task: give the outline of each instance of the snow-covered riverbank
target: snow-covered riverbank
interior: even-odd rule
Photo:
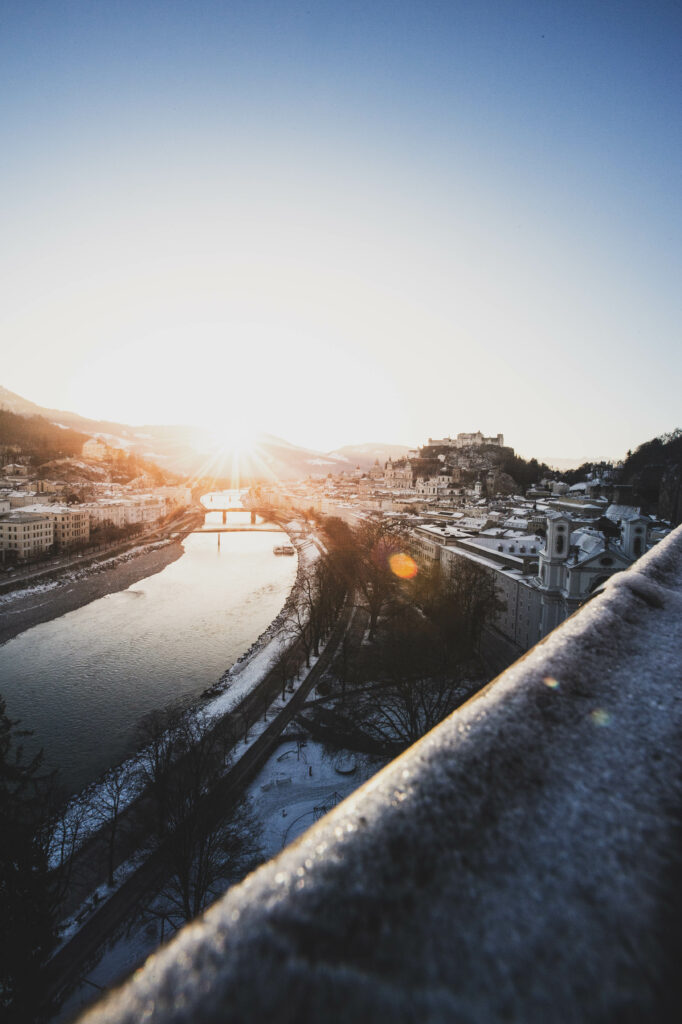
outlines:
[[[289,612],[292,601],[296,600],[296,582],[281,611],[251,646],[197,702],[197,711],[208,719],[217,720],[231,711],[267,674],[276,662],[284,648],[291,643],[291,638],[284,635],[282,629]],[[75,847],[80,848],[101,826],[101,817],[94,811],[106,776],[72,797],[67,806],[59,828],[52,859],[53,866],[58,865],[60,840],[63,834],[73,836],[76,832]],[[123,812],[140,794],[142,784],[137,770],[140,753],[114,769],[125,779],[120,808]],[[295,533],[299,524],[291,523],[289,532],[299,554],[297,582],[305,570],[319,555],[319,542],[309,538],[299,539]]]
[[[106,595],[126,589],[140,580],[160,572],[183,554],[182,537],[175,537],[148,544],[140,545],[114,556],[65,571],[52,578],[0,595],[0,645],[33,626],[50,621]]]

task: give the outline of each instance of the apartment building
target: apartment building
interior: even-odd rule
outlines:
[[[49,515],[22,511],[0,515],[0,556],[3,562],[10,561],[22,561],[49,550],[54,545],[54,521]]]
[[[90,517],[88,511],[81,506],[50,505],[46,507],[45,513],[53,518],[55,527],[55,543],[58,549],[63,550],[85,543],[89,540],[90,532]]]

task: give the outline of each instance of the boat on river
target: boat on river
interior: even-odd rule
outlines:
[[[273,548],[273,553],[276,555],[295,555],[295,548],[290,545],[275,545]]]

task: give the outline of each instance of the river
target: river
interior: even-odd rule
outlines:
[[[8,715],[34,734],[24,743],[28,752],[43,747],[46,767],[59,769],[61,782],[69,793],[80,789],[134,750],[135,730],[142,716],[183,698],[198,696],[244,653],[281,610],[295,578],[297,558],[275,558],[272,546],[280,541],[276,533],[236,532],[217,534],[191,534],[184,540],[182,556],[157,574],[20,634],[0,648],[0,692],[6,700]],[[230,512],[227,525],[248,525],[248,512]],[[223,521],[220,511],[207,511],[206,525],[216,525]]]

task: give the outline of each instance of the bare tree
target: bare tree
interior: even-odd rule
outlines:
[[[47,798],[49,808],[44,818],[41,841],[46,853],[46,860],[49,865],[51,898],[55,914],[67,894],[72,877],[75,859],[79,847],[87,812],[86,802],[77,799],[65,805],[60,798],[59,791],[55,787]]]
[[[119,832],[121,813],[127,802],[126,798],[133,784],[134,778],[133,771],[125,765],[119,765],[109,770],[97,787],[92,805],[96,819],[102,827],[107,847],[107,870],[109,886],[113,886],[116,848],[116,842]]]
[[[225,747],[208,718],[201,714],[187,712],[179,721],[176,732],[178,747],[177,760],[171,773],[167,797],[167,830],[169,834],[165,846],[170,870],[186,921],[198,913],[211,880],[210,866],[215,862],[215,841],[211,824],[207,794],[210,787],[222,774],[225,764]]]
[[[275,668],[281,687],[281,695],[284,701],[286,688],[291,682],[296,674],[298,661],[291,649],[284,649],[280,655],[276,663]]]
[[[336,560],[325,553],[309,565],[300,567],[299,576],[290,609],[283,628],[284,635],[295,639],[301,646],[305,657],[306,667],[310,667],[310,657],[319,655],[320,645],[331,630],[346,593],[347,584]]]
[[[139,726],[137,735],[140,752],[138,758],[138,771],[141,782],[151,796],[155,808],[157,837],[162,838],[166,831],[171,768],[177,756],[180,745],[180,727],[183,711],[178,708],[173,708],[162,711],[155,711],[144,718]]]
[[[474,683],[469,681],[470,674],[461,663],[461,650],[453,651],[444,641],[436,625],[411,604],[395,601],[391,616],[382,621],[374,643],[364,656],[364,673],[371,682],[354,689],[344,705],[345,716],[355,730],[380,743],[387,749],[412,743],[439,722],[473,692],[479,685],[474,672]]]
[[[470,695],[471,689],[464,683],[453,678],[439,676],[384,684],[364,691],[359,697],[354,708],[354,717],[365,734],[384,743],[389,749],[396,744],[409,746],[440,722]]]
[[[479,651],[483,626],[504,606],[496,590],[493,575],[484,567],[462,556],[455,559],[451,564],[449,573],[444,572],[439,563],[422,569],[414,583],[413,597],[416,604],[421,607],[432,624],[451,661],[461,662]]]
[[[357,548],[357,583],[366,601],[370,616],[369,629],[369,639],[374,638],[379,617],[386,603],[395,593],[398,581],[391,568],[391,557],[409,550],[409,542],[402,525],[398,521],[385,518],[366,520],[354,531]]]
[[[313,646],[313,627],[307,613],[304,601],[299,601],[297,593],[287,614],[281,630],[283,636],[291,639],[299,644],[304,655],[306,668],[310,668],[310,662]]]
[[[172,758],[163,745],[159,756],[149,763],[163,780],[162,788],[164,816],[163,830],[158,841],[166,860],[166,881],[154,905],[154,913],[174,928],[196,916],[217,893],[238,853],[245,855],[253,850],[247,839],[257,831],[244,811],[244,821],[234,814],[227,823],[221,820],[210,790],[224,772],[227,758],[226,743],[209,718],[201,713],[187,711],[172,718],[171,740]]]
[[[206,829],[197,837],[195,842],[175,851],[176,857],[170,864],[170,870],[163,885],[147,902],[143,909],[143,916],[161,920],[162,938],[166,925],[174,932],[199,914],[231,884],[242,877],[262,860],[260,841],[261,829],[247,800],[242,800],[231,812],[228,818],[220,822],[206,822]]]

